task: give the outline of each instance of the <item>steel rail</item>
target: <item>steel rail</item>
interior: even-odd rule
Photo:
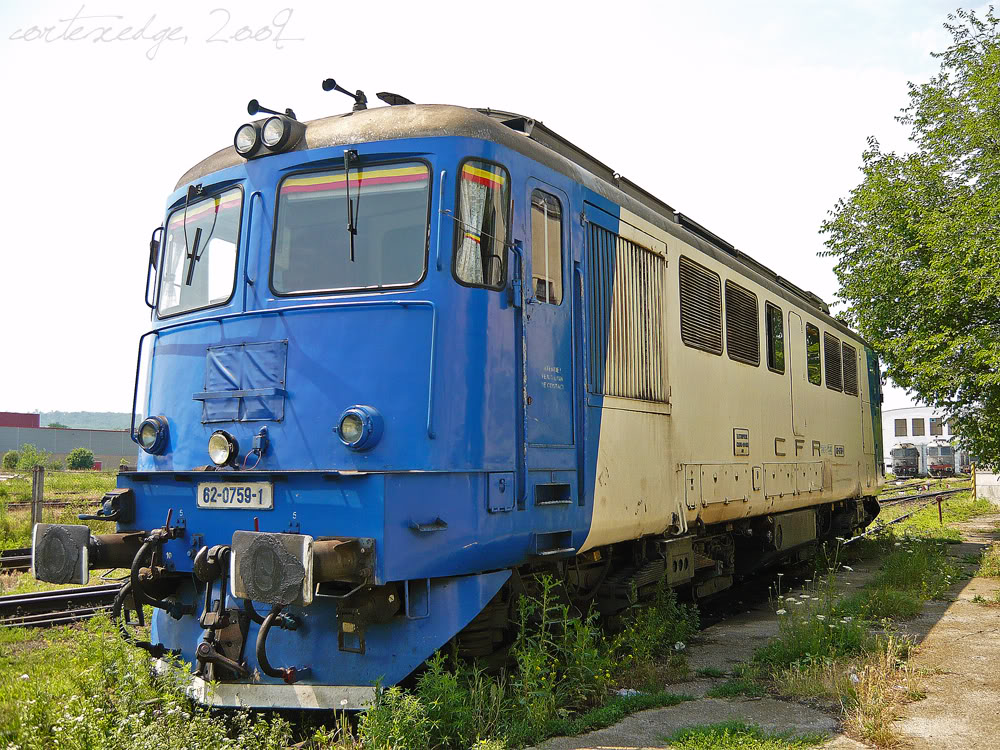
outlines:
[[[0,597],[0,626],[6,627],[11,626],[42,624],[56,624],[53,620],[73,621],[85,618],[109,609],[120,588],[120,584],[108,584],[4,596]],[[29,617],[42,614],[46,617]]]
[[[929,497],[933,497],[949,495],[970,490],[972,487],[961,487],[957,488],[947,489],[913,494],[902,497],[896,497],[879,501],[880,506],[887,506],[906,501],[914,500]]]
[[[22,549],[11,549],[0,552],[0,570],[12,572],[25,571],[29,570],[31,566],[31,548],[24,548]]]

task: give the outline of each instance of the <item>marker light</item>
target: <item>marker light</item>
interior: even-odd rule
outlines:
[[[234,437],[225,431],[219,430],[211,434],[208,444],[208,452],[211,459],[216,466],[223,466],[232,462],[238,457],[239,449],[238,443]]]
[[[377,443],[381,436],[383,428],[383,420],[379,412],[371,406],[358,405],[350,407],[342,414],[337,427],[337,433],[343,443],[349,448],[356,451],[362,451],[370,449]]]
[[[254,124],[248,123],[241,126],[237,131],[234,138],[234,146],[238,154],[246,158],[250,157],[259,149],[260,143],[257,127]]]
[[[270,149],[277,150],[281,149],[287,141],[290,134],[291,129],[284,117],[274,116],[265,121],[261,134],[264,145]]]
[[[161,416],[155,416],[145,419],[139,426],[136,437],[141,448],[146,452],[154,455],[162,453],[168,443],[168,426],[166,418]]]

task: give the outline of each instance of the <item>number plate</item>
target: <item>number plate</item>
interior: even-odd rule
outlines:
[[[213,482],[197,484],[197,504],[199,508],[238,509],[252,509],[256,510],[273,508],[273,484],[268,482],[240,483],[230,483]]]

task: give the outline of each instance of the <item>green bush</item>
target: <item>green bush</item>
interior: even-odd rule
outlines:
[[[46,466],[51,459],[51,454],[45,451],[39,450],[32,444],[25,444],[20,447],[20,456],[18,461],[17,470],[20,472],[31,472],[35,466]]]
[[[16,471],[20,460],[20,452],[16,450],[10,450],[4,454],[2,462],[2,468],[6,471]]]
[[[74,449],[67,455],[66,462],[67,467],[72,470],[88,470],[94,468],[94,455],[92,451],[83,447],[79,447]]]

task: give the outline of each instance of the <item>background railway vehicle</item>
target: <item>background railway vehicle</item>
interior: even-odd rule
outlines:
[[[926,449],[926,462],[928,475],[934,477],[954,476],[956,468],[955,463],[955,452],[950,442],[942,439],[931,440]]]
[[[920,449],[912,443],[902,443],[890,451],[892,462],[892,473],[898,478],[910,478],[924,476],[923,457]]]
[[[513,604],[540,572],[558,576],[578,604],[614,614],[663,578],[702,597],[724,589],[760,567],[803,556],[822,539],[849,535],[875,517],[882,472],[879,368],[874,353],[813,294],[801,290],[532,119],[505,112],[413,103],[390,93],[378,94],[389,106],[368,109],[360,91],[352,112],[307,122],[250,105],[265,115],[239,127],[233,144],[185,172],[167,201],[164,227],[154,232],[147,295],[153,325],[138,346],[149,378],[137,380],[139,465],[121,473],[101,512],[115,530],[92,538],[85,527],[38,525],[34,538],[34,574],[47,581],[86,581],[89,571],[128,557],[133,574],[117,606],[121,616],[143,602],[155,608],[148,651],[193,663],[192,694],[216,705],[355,708],[366,704],[377,681],[396,684],[449,642],[467,657],[501,653]]]

